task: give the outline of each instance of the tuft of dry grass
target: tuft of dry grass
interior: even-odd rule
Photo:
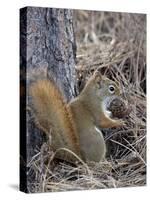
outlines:
[[[126,119],[126,126],[122,128],[104,129],[103,132],[107,146],[107,155],[105,160],[100,163],[80,163],[73,165],[55,159],[54,154],[50,149],[48,144],[44,144],[41,149],[32,159],[28,164],[28,176],[34,176],[35,182],[28,185],[29,192],[38,192],[59,191],[92,189],[125,187],[130,186],[142,186],[146,184],[146,16],[141,14],[117,13],[89,11],[75,11],[74,21],[75,25],[75,31],[77,43],[77,64],[76,68],[79,87],[80,91],[82,90],[88,78],[90,77],[94,70],[99,69],[109,77],[118,81],[121,85],[124,96],[128,100],[132,110],[130,114]]]

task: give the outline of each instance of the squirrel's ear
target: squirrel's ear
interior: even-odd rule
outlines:
[[[101,81],[102,79],[102,75],[97,69],[94,73],[94,79],[97,81]]]

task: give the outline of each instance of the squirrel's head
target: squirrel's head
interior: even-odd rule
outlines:
[[[98,71],[96,71],[91,77],[88,81],[86,85],[88,86],[86,87],[85,88],[86,92],[88,90],[93,93],[93,97],[97,97],[102,100],[108,97],[119,96],[120,96],[121,92],[121,90],[118,83],[113,81],[109,79],[105,76],[101,75],[102,74]]]
[[[91,103],[92,112],[94,112],[94,117],[96,125],[97,123],[100,127],[104,128],[108,128],[121,126],[125,123],[122,120],[118,119],[112,119],[112,110],[109,109],[110,105],[111,102],[116,98],[121,96],[121,87],[120,89],[119,84],[117,81],[113,81],[109,79],[98,71],[96,71],[87,82],[87,83],[82,93],[83,96],[85,100],[85,96],[88,102],[89,100]]]

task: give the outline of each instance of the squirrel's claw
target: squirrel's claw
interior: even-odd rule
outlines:
[[[119,120],[114,120],[114,121],[116,125],[114,126],[119,127],[125,126],[125,121],[121,120],[123,119],[117,119]]]

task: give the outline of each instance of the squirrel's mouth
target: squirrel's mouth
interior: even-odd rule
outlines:
[[[104,111],[105,115],[106,116],[110,118],[112,118],[112,112],[110,110],[106,110]]]
[[[110,109],[110,105],[112,101],[117,97],[113,96],[111,97],[107,97],[103,100],[102,107],[104,113],[106,117],[113,118],[112,111]]]

